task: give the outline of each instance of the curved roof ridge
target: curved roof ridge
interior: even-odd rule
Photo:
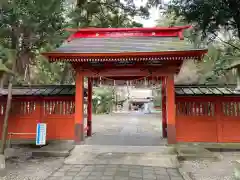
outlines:
[[[185,25],[187,26],[183,26],[165,27],[146,27],[128,28],[99,28],[95,27],[83,28],[65,28],[64,30],[71,32],[123,32],[128,31],[126,32],[137,31],[143,32],[150,31],[181,31],[193,27],[189,25]]]

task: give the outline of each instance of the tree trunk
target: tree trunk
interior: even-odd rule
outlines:
[[[5,146],[8,133],[8,121],[11,108],[12,100],[12,86],[13,76],[11,76],[9,80],[8,90],[8,94],[6,107],[5,112],[4,121],[2,135],[2,143],[0,151],[0,154],[4,154]]]
[[[65,64],[64,69],[61,76],[60,84],[64,84],[65,83],[67,78],[65,77],[69,76],[69,72],[70,68],[68,64]]]
[[[0,80],[0,89],[3,90],[4,84],[5,75],[3,74],[2,78]]]
[[[5,112],[3,126],[2,133],[1,146],[0,150],[0,154],[4,155],[4,153],[6,142],[7,137],[8,133],[8,121],[10,113],[12,102],[12,84],[14,76],[12,74],[9,79],[8,90],[8,94],[6,107]],[[15,72],[16,68],[16,64],[17,58],[16,56],[15,59],[13,61],[12,71]]]
[[[2,132],[1,146],[0,151],[0,155],[4,155],[5,146],[8,133],[8,121],[10,113],[12,102],[12,85],[14,76],[12,75],[10,75],[9,79],[8,90],[8,94],[6,107],[5,112],[3,125]],[[11,44],[11,53],[14,53],[13,57],[12,68],[12,72],[16,73],[17,62],[19,55],[19,48],[20,42],[19,44],[20,35],[19,31],[17,31],[19,27],[19,22],[16,22],[13,27],[12,25]]]

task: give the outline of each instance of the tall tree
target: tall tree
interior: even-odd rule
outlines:
[[[77,3],[68,4],[70,8],[70,6],[75,6],[70,12],[68,16],[69,20],[68,26],[71,27],[78,28],[95,27],[106,28],[110,27],[114,28],[123,27],[142,27],[143,25],[133,20],[134,16],[139,15],[144,17],[148,17],[149,13],[147,7],[136,7],[133,1],[129,0],[124,2],[120,1],[112,0],[95,0],[91,1],[87,0],[79,0],[75,2]],[[67,63],[63,64],[63,69],[60,82],[62,84],[69,82],[69,79],[74,79],[70,76],[72,76],[72,68]]]
[[[147,4],[143,6],[136,6],[133,0],[118,1],[114,0],[83,0],[79,1],[75,0],[70,1],[66,0],[56,1],[58,0],[13,0],[9,1],[1,1],[0,5],[0,13],[2,16],[0,19],[0,43],[6,48],[17,50],[17,71],[19,74],[17,82],[48,83],[67,83],[71,81],[71,68],[68,64],[58,63],[51,65],[38,56],[40,51],[45,51],[48,49],[52,49],[66,38],[68,33],[60,30],[64,27],[86,27],[141,27],[142,24],[135,22],[133,16],[139,16],[148,17],[149,13],[148,11],[151,6],[158,4],[158,1],[149,0]],[[42,75],[40,79],[36,78],[38,74]],[[57,73],[49,72],[58,69]],[[47,77],[51,74],[51,81]],[[11,68],[11,62],[8,62],[8,63]],[[44,71],[39,70],[44,67]]]
[[[123,2],[119,0],[95,0],[91,1],[87,0],[78,0],[76,6],[76,7],[72,13],[71,12],[70,17],[72,20],[72,26],[83,27],[91,27],[91,26],[104,28],[102,27],[126,27],[141,26],[141,24],[137,23],[131,19],[135,16],[149,17],[148,7],[147,6],[143,7],[144,6],[136,7],[136,6],[133,0],[126,0]]]
[[[16,70],[19,74],[23,74],[28,64],[33,63],[32,60],[34,59],[35,55],[39,53],[39,50],[47,44],[56,41],[56,36],[63,33],[61,31],[65,22],[63,11],[64,0],[12,0],[1,5],[0,10],[1,15],[0,22],[0,38],[2,46],[9,49],[16,51]]]
[[[184,20],[193,24],[196,31],[201,32],[202,38],[206,39],[210,42],[216,42],[216,50],[212,51],[217,55],[210,59],[214,60],[215,64],[213,71],[209,75],[209,79],[225,79],[221,76],[228,77],[228,73],[232,77],[232,73],[226,72],[226,67],[230,65],[234,61],[239,61],[240,41],[240,0],[207,0],[172,0],[169,6],[169,10],[174,12],[178,16],[183,16]]]
[[[180,74],[177,78],[177,82],[184,83],[194,82],[195,83],[233,83],[234,81],[233,75],[230,71],[226,71],[226,69],[230,63],[229,57],[237,56],[237,49],[236,49],[225,42],[220,41],[218,44],[215,40],[211,45],[208,45],[209,52],[204,58],[202,62],[195,63],[191,62],[184,63],[183,67]],[[182,16],[176,15],[176,13],[171,9],[160,15],[158,22],[158,26],[174,26],[189,25],[190,23]],[[201,32],[191,29],[184,32],[185,40],[189,41],[194,44],[196,48],[200,47],[203,45],[207,45],[208,42],[204,39],[201,39]],[[224,36],[227,37],[231,37],[230,34],[225,33]]]
[[[210,34],[214,37],[218,36],[218,32],[224,29],[231,32],[232,34],[237,36],[239,40],[240,38],[240,1],[238,0],[182,0],[172,0],[169,7],[175,12],[177,16],[182,16],[188,22],[194,23],[194,24],[197,29],[202,31],[204,38]]]
[[[8,50],[12,52],[11,54],[13,58],[9,58],[3,50],[1,57],[6,57],[8,63],[10,62],[12,71],[21,74],[25,71],[24,70],[31,62],[42,47],[53,40],[54,35],[61,29],[64,21],[63,14],[63,0],[12,0],[5,3],[0,2],[0,12],[1,16],[0,21],[0,41],[2,49]],[[8,119],[11,107],[12,93],[13,76],[10,76],[8,84],[8,94],[7,103],[6,107],[2,134],[2,145],[0,150],[0,154],[3,155],[4,153],[5,145],[8,129]],[[10,61],[8,61],[9,59],[13,59]]]

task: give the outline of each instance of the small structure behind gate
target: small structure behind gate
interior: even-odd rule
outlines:
[[[236,86],[221,87],[217,86],[209,86],[203,85],[201,86],[176,86],[175,93],[176,91],[176,120],[177,142],[240,142],[240,92],[234,90]]]

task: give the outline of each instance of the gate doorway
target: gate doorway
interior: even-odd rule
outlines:
[[[130,79],[124,80],[112,77],[99,77],[88,78],[88,81],[91,81],[93,86],[95,90],[94,92],[100,92],[95,94],[94,95],[94,106],[93,108],[95,112],[96,106],[99,108],[99,112],[107,105],[112,104],[113,111],[111,111],[107,114],[99,114],[93,115],[92,119],[93,137],[85,139],[85,144],[90,145],[106,145],[129,146],[157,146],[166,144],[166,139],[162,139],[161,117],[161,113],[148,112],[148,111],[142,108],[134,109],[138,105],[145,104],[143,103],[151,102],[152,94],[152,87],[157,87],[161,86],[161,77],[150,77],[138,78],[134,79],[134,77]],[[123,108],[116,112],[114,105],[116,99],[120,102],[123,104]],[[103,105],[102,99],[108,99],[109,95],[114,98],[113,102],[109,101],[109,102]],[[104,98],[102,95],[104,89],[106,93],[110,93]],[[122,92],[120,97],[120,95],[116,98],[115,97],[116,94],[120,94],[118,91]],[[100,104],[96,105],[96,100],[98,100]]]
[[[85,144],[90,145],[105,145],[126,146],[157,146],[166,144],[166,140],[161,137],[161,127],[160,114],[156,115],[157,114],[148,114],[132,112],[127,113],[125,112],[123,113],[117,113],[98,115],[93,115],[93,127],[94,133],[92,137],[85,139]]]

